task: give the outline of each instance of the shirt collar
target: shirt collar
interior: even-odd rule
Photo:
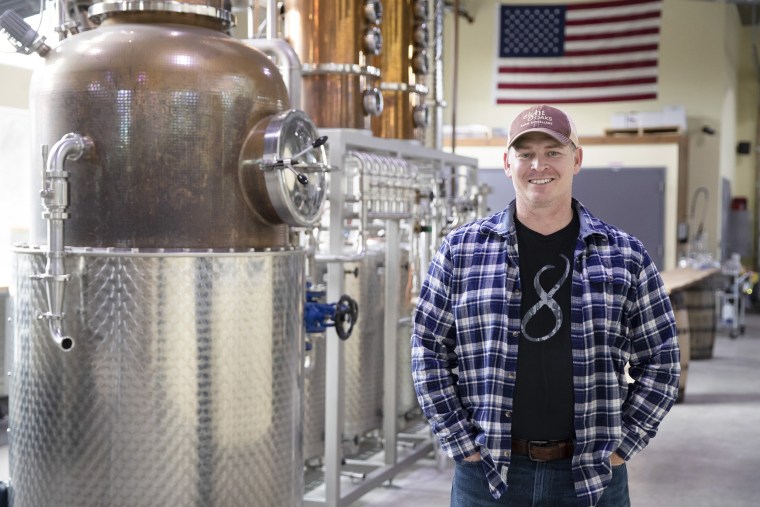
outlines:
[[[516,234],[514,219],[516,207],[516,200],[512,200],[512,202],[502,211],[487,218],[481,223],[480,230],[481,234],[497,234],[503,237]],[[597,234],[606,235],[605,230],[604,223],[594,216],[577,200],[573,197],[572,205],[578,213],[580,224],[580,234],[585,239],[592,235]]]

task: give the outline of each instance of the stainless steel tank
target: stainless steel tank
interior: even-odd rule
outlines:
[[[299,506],[303,499],[302,408],[304,270],[306,251],[292,245],[290,225],[308,225],[318,219],[324,199],[324,179],[309,148],[316,132],[303,112],[291,111],[286,87],[275,66],[263,54],[223,33],[231,18],[221,0],[184,2],[106,1],[89,9],[99,27],[65,39],[47,54],[45,65],[34,74],[31,96],[36,145],[52,147],[44,170],[43,205],[48,224],[36,223],[32,244],[16,251],[13,291],[13,358],[9,415],[11,503],[14,507],[153,506]],[[76,157],[66,157],[72,144],[78,144]]]
[[[326,354],[327,350],[326,336],[323,334],[313,335],[307,339],[310,343],[307,355],[304,377],[303,446],[303,456],[308,465],[312,461],[319,462],[325,453],[325,437],[326,383]]]
[[[408,245],[402,245],[400,252],[400,263],[401,267],[398,300],[398,310],[399,320],[397,331],[397,405],[398,430],[405,430],[410,423],[419,421],[421,412],[414,388],[411,371],[411,344],[413,303],[412,298],[413,273]]]
[[[345,344],[345,426],[344,431],[346,438],[354,440],[382,426],[384,345],[384,329],[383,320],[385,304],[384,295],[385,280],[384,271],[384,250],[368,250],[363,260],[343,264],[347,274],[345,278],[345,291],[356,299],[360,313],[352,334]]]
[[[381,242],[368,250],[362,260],[344,263],[346,292],[354,296],[359,306],[359,317],[352,333],[345,343],[344,432],[344,455],[358,452],[357,445],[367,436],[383,426],[383,403],[385,283],[385,245]],[[324,454],[325,427],[326,371],[326,345],[324,335],[315,335],[312,340],[312,348],[304,378],[304,457],[307,461],[321,458]],[[397,416],[399,429],[405,428],[408,422],[420,414],[411,377],[411,360],[410,349],[411,321],[408,317],[412,309],[409,281],[409,251],[402,246],[398,312],[402,318],[398,326],[397,359]],[[317,272],[317,278],[324,276],[324,265]]]
[[[213,254],[70,251],[65,263],[70,274],[65,323],[78,345],[64,354],[47,336],[45,324],[36,317],[47,307],[44,289],[30,277],[44,269],[45,255],[39,250],[29,249],[16,252],[13,317],[15,332],[10,398],[10,451],[11,505],[15,507],[252,506],[301,506],[303,490],[301,426],[303,255],[299,252]]]
[[[345,343],[345,362],[343,454],[350,455],[357,452],[357,446],[365,435],[382,427],[384,343],[383,323],[384,303],[384,276],[383,271],[384,253],[381,249],[369,250],[362,259],[344,263],[344,273],[345,292],[356,300],[359,308],[359,316],[351,334]],[[304,457],[307,461],[321,458],[325,453],[326,352],[325,337],[317,335],[314,339],[314,348],[310,358],[311,365],[305,375],[304,390]],[[321,281],[326,272],[326,265],[319,263],[314,278]]]

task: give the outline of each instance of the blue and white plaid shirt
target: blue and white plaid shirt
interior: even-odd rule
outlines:
[[[645,447],[676,399],[680,369],[675,320],[661,277],[639,240],[597,219],[576,200],[572,200],[580,218],[580,234],[575,250],[571,302],[571,332],[573,360],[575,449],[572,464],[579,505],[594,506],[611,478],[610,453],[617,451],[626,461]],[[506,479],[511,457],[511,420],[521,323],[521,293],[517,239],[514,221],[514,200],[506,210],[457,229],[446,237],[430,265],[414,315],[412,343],[412,371],[418,400],[444,450],[457,461],[480,451],[492,495],[498,499],[506,490]],[[628,362],[634,383],[629,385],[624,370]]]

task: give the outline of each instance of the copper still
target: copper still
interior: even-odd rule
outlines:
[[[249,208],[238,181],[238,159],[247,134],[260,119],[290,107],[287,90],[276,68],[267,57],[222,32],[230,20],[228,11],[200,0],[166,4],[150,2],[144,5],[182,5],[190,13],[159,10],[123,10],[125,5],[137,6],[140,2],[101,2],[90,8],[94,18],[102,21],[99,27],[64,40],[46,56],[46,65],[34,74],[31,93],[36,145],[51,145],[74,126],[78,132],[91,138],[96,148],[91,155],[73,163],[69,178],[72,189],[66,232],[68,246],[131,248],[254,248],[286,245],[287,226],[269,223]]]
[[[428,91],[424,83],[425,76],[429,73],[427,6],[427,0],[385,0],[385,11],[382,28],[384,47],[382,54],[378,56],[382,80],[380,87],[383,95],[383,110],[381,114],[372,118],[372,131],[377,137],[390,138],[424,140],[425,128],[428,123],[428,114],[425,102]]]
[[[302,108],[320,128],[342,128],[369,129],[371,117],[381,114],[383,107],[383,96],[379,89],[381,74],[374,60],[384,51],[381,27],[383,12],[380,0],[285,0],[284,5],[284,34],[303,64]]]

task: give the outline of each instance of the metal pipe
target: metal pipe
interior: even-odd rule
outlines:
[[[65,254],[63,221],[68,218],[68,173],[63,170],[67,160],[77,160],[93,146],[92,141],[88,138],[75,133],[67,133],[51,149],[47,158],[47,165],[43,179],[43,188],[40,193],[44,209],[42,216],[47,222],[47,232],[48,246],[45,273],[33,275],[33,279],[44,280],[46,288],[48,311],[39,317],[48,320],[49,330],[52,338],[65,352],[74,347],[74,339],[64,333],[63,329],[65,284],[70,277],[65,271],[64,260]]]
[[[398,374],[396,369],[397,365],[399,308],[398,301],[401,268],[399,222],[395,220],[386,220],[385,269],[384,331],[383,338],[384,347],[383,404],[383,435],[384,439],[385,461],[386,465],[395,465],[398,460],[397,435],[396,429],[397,391]]]
[[[353,159],[358,167],[360,183],[359,184],[359,195],[361,204],[359,234],[359,245],[355,255],[366,255],[366,245],[368,233],[368,216],[367,201],[370,196],[366,192],[368,185],[365,185],[365,180],[370,162],[368,158],[368,154],[360,152],[347,152],[346,159]]]
[[[279,70],[287,87],[290,97],[291,107],[297,109],[302,109],[301,99],[302,91],[302,75],[301,71],[302,67],[299,57],[291,45],[283,39],[251,39],[243,40],[242,42],[263,52],[273,59]]]
[[[278,10],[277,5],[277,0],[267,0],[266,21],[266,39],[277,39],[277,14]]]
[[[67,0],[59,0],[56,2],[56,6],[58,21],[58,23],[56,27],[56,31],[58,31],[59,37],[59,41],[62,41],[66,36],[66,14],[67,10],[66,8]],[[42,11],[39,15],[42,16]]]
[[[451,149],[452,153],[456,153],[457,104],[458,84],[459,60],[459,17],[458,13],[459,9],[459,0],[454,0],[454,5],[455,9],[454,16],[454,36],[453,45],[454,45],[452,81],[452,118],[451,122],[452,126],[451,139]]]
[[[432,71],[426,77],[427,86],[430,91],[426,101],[431,116],[425,139],[425,145],[441,151],[443,144],[443,110],[446,105],[443,86],[443,46],[444,4],[443,0],[431,0],[428,4],[428,22],[432,29],[432,44],[431,51],[433,60]]]

